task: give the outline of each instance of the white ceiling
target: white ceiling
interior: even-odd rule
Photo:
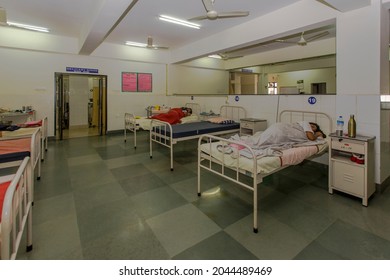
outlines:
[[[80,38],[80,54],[91,54],[103,41],[116,44],[122,44],[126,41],[146,42],[148,36],[152,36],[155,44],[169,47],[172,50],[213,35],[237,25],[292,4],[301,0],[215,0],[214,8],[219,12],[240,11],[249,11],[250,13],[248,17],[197,21],[202,25],[200,30],[192,29],[164,22],[158,20],[158,15],[163,14],[185,19],[205,14],[205,10],[201,0],[68,0],[64,1],[44,0],[0,0],[0,6],[6,9],[8,21],[12,21],[50,28],[50,34]],[[322,0],[318,1],[331,6],[336,9],[335,5],[340,4],[343,11],[357,8],[363,5],[369,5],[370,0],[340,0],[336,3],[329,4]],[[320,30],[305,31],[305,35],[310,37],[318,32],[323,32],[324,28]],[[299,40],[300,33],[289,38],[289,42]],[[268,47],[282,47],[288,44],[278,43]],[[335,36],[334,25],[329,29],[331,36]]]

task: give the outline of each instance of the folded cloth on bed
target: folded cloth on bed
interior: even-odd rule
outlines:
[[[234,120],[228,119],[221,117],[216,117],[212,118],[210,118],[206,121],[213,123],[224,124],[230,124],[234,123]]]
[[[20,127],[16,125],[4,125],[0,124],[0,131],[11,131],[18,130]]]
[[[24,127],[37,127],[42,126],[42,120],[38,120],[36,121],[29,121],[22,124],[20,124],[17,126]]]
[[[244,143],[253,149],[254,154],[257,158],[267,156],[280,156],[281,151],[300,145],[301,146],[308,146],[313,145],[322,144],[326,141],[319,138],[314,141],[308,140],[306,133],[298,123],[275,123],[263,132],[258,132],[251,136],[240,137],[239,135],[234,135],[229,139]],[[239,154],[248,158],[252,158],[253,155],[248,148],[240,150]]]

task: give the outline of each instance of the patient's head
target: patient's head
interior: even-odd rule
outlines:
[[[323,138],[326,138],[326,136],[322,131],[320,128],[320,127],[317,123],[311,122],[310,121],[310,125],[314,133],[318,132],[321,133]]]
[[[192,109],[187,107],[182,107],[182,111],[184,112],[185,116],[190,116],[192,113]]]

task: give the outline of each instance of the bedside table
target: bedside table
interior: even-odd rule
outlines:
[[[240,119],[240,135],[252,135],[259,131],[264,131],[267,127],[267,120],[254,118],[242,118],[244,119]]]
[[[330,135],[329,164],[329,193],[332,194],[334,189],[357,197],[361,198],[363,206],[368,206],[368,199],[375,191],[374,173],[375,159],[374,143],[375,137],[358,135],[354,138],[350,138],[347,136],[337,136],[335,132]]]

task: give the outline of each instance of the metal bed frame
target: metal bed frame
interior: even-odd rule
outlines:
[[[25,227],[27,229],[26,236],[27,240],[26,245],[26,250],[31,251],[33,247],[32,242],[32,210],[33,192],[30,178],[33,176],[30,174],[32,170],[29,167],[30,161],[30,157],[25,157],[18,168],[16,174],[3,176],[0,179],[0,183],[10,182],[4,197],[2,216],[0,226],[0,245],[1,259],[6,260],[15,260]]]
[[[258,203],[257,199],[258,195],[258,186],[263,180],[267,176],[277,172],[289,166],[281,166],[269,173],[265,174],[258,174],[257,161],[254,151],[247,145],[243,143],[226,139],[212,135],[206,134],[199,138],[198,143],[198,164],[197,173],[198,171],[197,188],[198,196],[201,196],[201,183],[200,176],[201,170],[205,170],[222,177],[243,187],[253,192],[253,230],[256,234],[258,231]],[[252,172],[249,172],[240,168],[240,158],[238,154],[238,150],[235,151],[236,165],[234,168],[227,166],[223,156],[221,161],[214,158],[211,148],[211,143],[216,141],[221,141],[223,146],[232,144],[243,146],[251,152],[253,164]],[[328,132],[332,132],[332,118],[328,115],[324,113],[308,111],[285,110],[280,113],[279,118],[278,117],[279,122],[293,122],[303,120],[311,122],[316,122]],[[209,149],[210,154],[202,152],[200,146],[205,142],[207,143],[202,145],[210,145]],[[243,182],[242,179],[244,176],[252,178],[250,183]],[[233,171],[233,175],[227,175],[227,170]]]
[[[125,113],[124,118],[124,142],[127,142],[127,131],[132,132],[134,135],[134,149],[136,149],[137,132],[140,128],[139,123],[138,125],[137,119],[135,115],[131,113]],[[197,103],[187,103],[186,102],[185,107],[193,109],[192,110],[192,114],[195,115],[200,116],[201,110],[201,106]]]
[[[37,127],[36,131],[31,135],[12,138],[8,138],[2,139],[0,137],[0,145],[2,141],[10,141],[19,139],[24,138],[31,138],[30,147],[30,160],[28,164],[28,168],[30,168],[31,172],[30,181],[31,179],[31,185],[32,195],[34,192],[34,184],[35,170],[37,173],[37,180],[40,180],[41,174],[41,151],[42,143],[41,136],[42,132],[41,131],[41,127]],[[5,168],[19,166],[22,162],[22,160],[14,160],[16,161],[11,161],[0,163],[0,169]]]
[[[170,167],[173,172],[173,150],[174,144],[179,142],[193,139],[197,139],[203,135],[198,134],[193,136],[177,137],[173,137],[173,126],[168,123],[152,119],[152,128],[154,128],[150,130],[150,158],[154,157],[153,156],[153,142],[168,148],[170,149]],[[224,105],[220,107],[220,116],[234,121],[239,122],[241,118],[246,118],[246,112],[245,108],[238,106],[232,106]],[[239,128],[235,129],[232,129],[210,133],[212,135],[217,135],[230,134],[239,132]]]

